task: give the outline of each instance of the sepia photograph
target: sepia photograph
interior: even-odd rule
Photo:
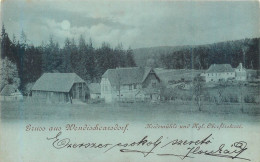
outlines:
[[[0,161],[7,162],[26,161],[57,162],[101,162],[116,161],[123,162],[152,161],[165,162],[169,161],[198,162],[238,162],[245,161],[260,162],[259,150],[260,140],[260,17],[259,1],[218,1],[204,0],[184,1],[162,0],[74,0],[1,0],[1,23],[0,98]]]

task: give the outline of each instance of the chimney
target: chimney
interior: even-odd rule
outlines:
[[[242,63],[239,63],[240,70],[241,68],[242,70],[243,65],[242,67]]]

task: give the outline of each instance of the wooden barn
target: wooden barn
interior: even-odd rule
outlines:
[[[37,101],[47,102],[52,103],[68,102],[72,103],[75,101],[85,101],[86,89],[86,84],[84,80],[74,73],[44,73],[36,82],[32,88],[32,98]]]

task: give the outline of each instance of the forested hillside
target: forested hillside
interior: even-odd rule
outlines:
[[[7,84],[16,84],[24,93],[27,85],[34,82],[45,72],[74,72],[88,82],[96,82],[100,81],[102,75],[108,68],[124,67],[143,66],[160,67],[168,69],[207,69],[212,63],[227,63],[235,67],[241,62],[248,69],[259,69],[259,38],[247,39],[223,42],[205,45],[193,46],[171,46],[144,48],[136,49],[132,50],[131,48],[124,50],[122,43],[113,48],[107,43],[103,43],[101,47],[94,48],[92,44],[92,40],[86,41],[83,36],[76,39],[66,39],[62,48],[51,36],[48,42],[38,46],[28,43],[27,36],[22,32],[18,39],[16,36],[10,38],[3,25],[0,39],[1,43],[1,70],[0,68],[1,85],[0,89]]]
[[[205,45],[193,46],[183,46],[171,47],[167,46],[165,47],[156,47],[136,49],[134,50],[134,54],[137,65],[148,65],[152,66],[165,68],[170,69],[192,69],[190,68],[199,69],[207,69],[211,64],[218,63],[227,63],[232,65],[232,67],[236,67],[240,62],[248,69],[259,69],[259,38],[254,38],[252,39],[247,39],[232,41],[223,42]]]
[[[66,38],[64,47],[61,47],[51,36],[48,43],[39,46],[35,46],[32,44],[28,44],[27,37],[22,31],[20,38],[18,40],[14,35],[12,41],[3,25],[1,35],[1,67],[0,71],[1,85],[0,90],[7,84],[15,84],[22,92],[26,92],[26,85],[35,82],[43,73],[50,72],[74,72],[86,81],[89,82],[98,82],[105,71],[110,68],[136,66],[133,55],[132,49],[123,50],[123,45],[119,44],[117,47],[113,48],[107,43],[103,43],[101,47],[97,48],[93,47],[91,39],[87,42],[85,40],[82,35],[78,40],[70,39]]]

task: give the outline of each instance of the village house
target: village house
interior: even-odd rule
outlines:
[[[86,84],[84,80],[74,73],[44,73],[36,82],[32,88],[32,98],[38,101],[54,103],[67,102],[73,103],[79,101],[85,101],[86,89]]]
[[[235,78],[235,71],[231,66],[230,64],[214,64],[209,67],[209,68],[206,72],[201,74],[201,76],[203,76],[206,82],[214,82],[225,81],[229,79]]]
[[[239,81],[246,81],[247,79],[247,74],[246,70],[242,65],[242,63],[239,63],[238,67],[235,69],[235,79]]]
[[[87,87],[89,87],[90,95],[90,99],[100,99],[101,97],[101,87],[99,83],[92,83]]]
[[[242,67],[242,63],[241,62],[237,68],[232,68],[230,64],[214,64],[210,66],[208,70],[204,73],[201,74],[201,75],[207,83],[208,82],[213,82],[226,81],[229,79],[234,79],[240,81],[245,81],[246,79],[246,70]]]
[[[144,68],[140,67],[132,67],[130,68],[123,68],[109,69],[103,74],[101,82],[101,98],[105,98],[105,102],[122,101],[132,101],[149,99],[156,100],[154,99],[159,99],[158,87],[161,80],[152,68],[147,68],[149,67]]]
[[[19,101],[23,100],[23,96],[21,92],[18,90],[17,86],[13,85],[8,85],[10,84],[6,85],[5,85],[0,94],[0,97],[1,101]]]

